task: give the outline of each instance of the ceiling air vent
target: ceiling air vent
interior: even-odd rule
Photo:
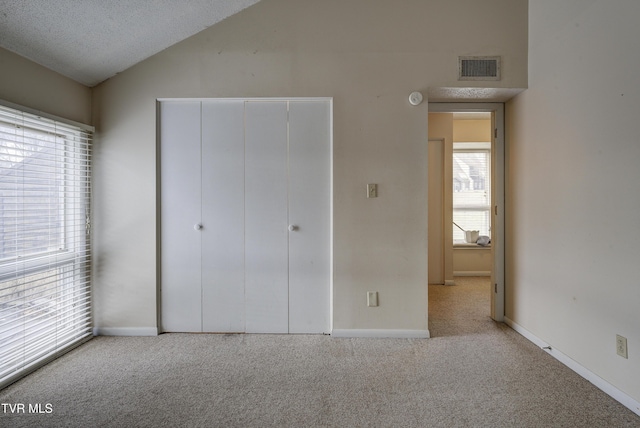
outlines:
[[[463,57],[459,57],[459,75],[458,80],[491,80],[496,81],[501,79],[500,72],[500,57],[498,56],[485,57],[477,56],[467,56]]]

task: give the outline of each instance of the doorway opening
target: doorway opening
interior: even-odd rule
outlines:
[[[504,316],[504,111],[502,103],[430,103],[428,123],[429,135],[428,159],[429,195],[428,223],[429,306],[430,322],[443,314],[438,315],[437,308],[442,302],[433,299],[445,299],[446,287],[458,285],[462,288],[476,287],[475,291],[482,290],[476,299],[479,306],[487,305],[482,311],[496,321],[502,321]],[[448,302],[450,318],[454,319],[457,315],[453,312],[459,304]],[[462,296],[456,291],[458,300]],[[469,311],[468,307],[459,310]]]

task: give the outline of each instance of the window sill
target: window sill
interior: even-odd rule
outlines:
[[[491,244],[487,245],[488,246],[483,246],[473,243],[454,243],[453,246],[454,249],[474,250],[481,249],[491,249]]]

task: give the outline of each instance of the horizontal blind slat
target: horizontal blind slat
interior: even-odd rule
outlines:
[[[90,244],[87,227],[90,217],[89,205],[91,188],[91,134],[83,129],[35,114],[0,105],[0,387],[21,372],[26,372],[32,365],[53,355],[91,333]]]

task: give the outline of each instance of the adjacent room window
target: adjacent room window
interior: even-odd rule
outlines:
[[[91,335],[90,254],[89,226],[90,178],[90,134],[87,130],[0,105],[0,388]]]
[[[461,229],[469,231],[474,230],[479,231],[479,235],[491,236],[491,143],[454,143],[453,148],[453,223],[453,244],[459,244],[466,243],[465,234]]]

